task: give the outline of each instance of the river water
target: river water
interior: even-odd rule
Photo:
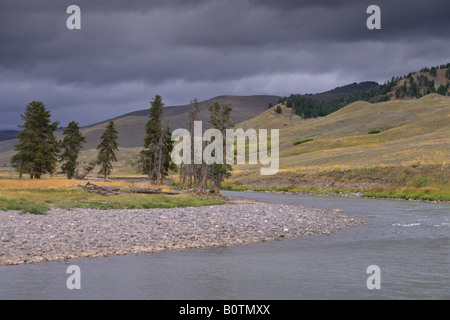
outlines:
[[[345,214],[362,219],[368,223],[327,236],[315,236],[226,248],[198,249],[179,252],[119,256],[15,266],[0,266],[0,299],[157,299],[260,300],[271,299],[282,300],[315,299],[450,299],[450,205],[390,200],[377,200],[339,197],[299,196],[278,194],[223,192],[228,197],[237,198],[241,197],[265,202],[290,204],[328,209],[342,209]],[[81,290],[68,290],[66,283],[69,276],[66,272],[70,264],[79,266],[81,273]],[[369,290],[367,283],[369,276],[381,288]],[[373,265],[379,266],[379,272],[373,275],[367,272],[368,267]]]

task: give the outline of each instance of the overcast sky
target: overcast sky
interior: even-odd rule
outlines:
[[[38,0],[0,0],[0,129],[16,129],[27,104],[33,100],[42,101],[52,113],[52,118],[64,125],[73,120],[86,125],[133,111],[148,108],[150,100],[157,94],[161,95],[166,105],[186,104],[195,97],[204,100],[220,95],[250,95],[259,94],[288,95],[292,93],[317,93],[350,83],[370,80],[381,82],[422,68],[450,62],[450,0],[415,1],[411,0],[319,0],[126,0],[90,1],[80,0]],[[367,30],[367,7],[373,3],[381,7],[381,30]],[[75,4],[81,8],[81,30],[67,30],[67,6]]]

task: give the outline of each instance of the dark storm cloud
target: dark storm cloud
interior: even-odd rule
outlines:
[[[28,101],[42,99],[64,123],[73,118],[86,124],[145,107],[156,92],[162,94],[167,104],[184,104],[195,96],[204,99],[221,94],[273,94],[286,95],[293,92],[317,92],[350,82],[369,80],[381,81],[426,66],[449,62],[450,19],[446,16],[450,10],[449,0],[421,1],[378,1],[342,0],[338,1],[262,0],[165,0],[153,1],[135,0],[127,1],[18,1],[2,0],[0,4],[0,91],[2,98],[0,128],[19,121],[9,115],[14,109],[20,114]],[[382,30],[370,31],[366,28],[366,7],[376,3],[382,8]],[[80,5],[82,12],[81,31],[71,31],[66,29],[66,7],[72,4]]]

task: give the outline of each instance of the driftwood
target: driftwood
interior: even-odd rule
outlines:
[[[79,187],[91,193],[95,193],[106,196],[116,195],[120,194],[120,189],[119,187],[105,186],[99,186],[88,182],[85,186],[78,184]]]
[[[131,187],[126,189],[127,192],[134,193],[152,194],[157,194],[162,193],[162,189],[160,188],[153,189],[151,188],[135,188]]]
[[[89,182],[85,185],[78,184],[79,187],[91,193],[95,193],[106,196],[116,195],[126,193],[149,194],[156,194],[173,195],[177,195],[180,193],[172,192],[165,192],[160,188],[137,188],[133,187],[122,189],[120,187],[110,186],[99,186]]]
[[[176,192],[166,192],[161,190],[163,189],[159,188],[154,189],[150,188],[129,188],[122,190],[122,191],[130,193],[147,194],[156,194],[173,195],[177,195],[180,193]]]

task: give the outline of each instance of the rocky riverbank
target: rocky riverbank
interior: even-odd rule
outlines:
[[[343,215],[339,210],[331,211],[295,206],[254,203],[238,203],[216,206],[189,208],[134,210],[102,210],[82,209],[64,210],[56,209],[43,216],[26,214],[14,211],[0,212],[0,265],[9,265],[71,259],[85,257],[93,257],[123,254],[156,252],[194,248],[226,246],[255,243],[293,237],[331,234],[346,228],[359,225],[363,221]]]

